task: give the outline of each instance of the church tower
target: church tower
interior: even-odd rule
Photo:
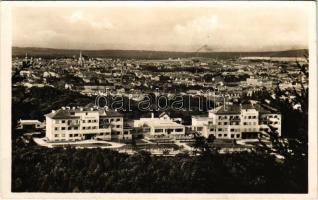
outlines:
[[[80,51],[79,59],[78,60],[78,64],[81,66],[83,66],[84,62],[84,58],[82,56],[82,52]]]

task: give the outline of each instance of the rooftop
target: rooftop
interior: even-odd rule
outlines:
[[[62,108],[56,111],[52,111],[52,112],[46,115],[47,116],[50,118],[55,119],[61,119],[80,118],[79,116],[75,116],[75,113],[92,112],[98,112],[100,116],[115,117],[120,117],[124,116],[120,113],[116,111],[105,109],[107,108],[88,107],[72,107],[74,108],[66,107],[62,107]]]
[[[149,126],[156,127],[179,127],[181,128],[185,126],[182,125],[177,123],[172,121],[173,120],[158,118],[141,118],[142,121]]]
[[[222,106],[217,107],[216,109],[211,111],[212,112],[219,115],[231,115],[231,114],[235,115],[235,114],[237,115],[241,113],[241,109],[253,109],[257,110],[260,114],[265,114],[278,113],[280,112],[276,109],[270,106],[264,104],[254,103],[255,104],[250,103],[248,104],[237,104]]]
[[[19,122],[19,123],[24,124],[39,124],[42,123],[38,120],[24,120],[20,119]]]

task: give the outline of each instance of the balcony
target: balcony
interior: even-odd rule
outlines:
[[[79,127],[80,125],[80,123],[76,122],[75,122],[68,123],[68,126],[71,127]]]

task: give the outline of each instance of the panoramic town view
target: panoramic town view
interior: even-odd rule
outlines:
[[[185,8],[113,8],[61,8],[59,16],[55,16],[56,8],[43,8],[21,7],[13,9],[12,91],[12,192],[72,192],[163,193],[308,193],[308,87],[309,69],[306,7],[275,7],[271,10],[245,6],[240,12],[247,12],[236,18],[227,14],[235,12],[232,8],[219,7]],[[169,18],[179,11],[180,16]],[[44,18],[32,18],[43,14]]]

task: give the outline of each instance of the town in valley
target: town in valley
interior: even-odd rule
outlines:
[[[47,93],[49,99],[51,95],[71,94],[86,99],[82,102],[71,102],[67,104],[57,101],[50,110],[46,109],[37,112],[29,118],[20,116],[15,123],[15,128],[24,143],[33,142],[37,145],[45,147],[105,148],[117,151],[121,153],[133,154],[141,151],[146,151],[154,155],[165,156],[174,156],[180,154],[196,155],[200,153],[197,146],[197,138],[205,138],[208,147],[222,153],[250,151],[260,145],[260,140],[268,144],[271,132],[282,138],[287,134],[282,125],[284,118],[279,108],[274,106],[272,101],[278,98],[291,102],[294,110],[301,110],[301,104],[293,103],[296,96],[291,93],[287,93],[281,96],[276,96],[277,90],[285,90],[290,89],[298,91],[308,87],[308,78],[302,75],[300,66],[306,66],[307,61],[305,56],[291,56],[268,55],[254,56],[236,54],[232,56],[208,56],[203,52],[195,52],[191,56],[169,57],[156,57],[151,54],[150,58],[143,56],[104,57],[85,50],[75,50],[65,55],[58,54],[49,56],[45,54],[41,55],[26,48],[24,52],[16,47],[18,54],[12,57],[13,91],[23,89],[23,93],[31,93],[36,90],[60,91]],[[305,55],[307,50],[298,50]],[[32,101],[32,96],[24,101]],[[277,154],[278,159],[283,156]]]

